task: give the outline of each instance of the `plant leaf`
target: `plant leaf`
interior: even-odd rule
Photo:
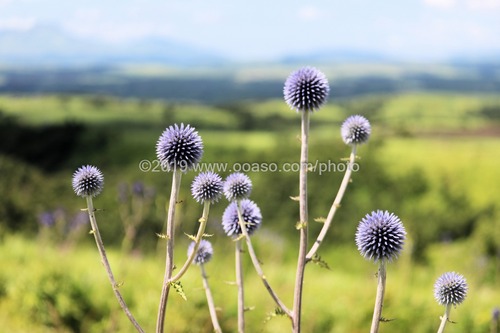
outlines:
[[[318,254],[315,254],[311,260],[313,263],[323,268],[330,270],[330,268],[327,262],[322,259]]]
[[[321,223],[325,223],[326,219],[325,217],[318,217],[313,220],[316,222]]]
[[[187,301],[187,298],[183,290],[183,289],[182,285],[180,281],[175,281],[177,282],[171,282],[171,285],[174,289],[180,296],[182,298],[186,301]]]
[[[166,234],[160,233],[156,233],[157,236],[162,239],[167,239],[169,238]]]

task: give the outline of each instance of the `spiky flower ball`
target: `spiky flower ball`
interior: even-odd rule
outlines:
[[[90,196],[94,197],[101,193],[104,185],[104,178],[102,173],[97,167],[89,165],[81,167],[74,172],[72,180],[72,184],[74,192],[79,196],[84,197]]]
[[[213,203],[218,201],[222,195],[223,189],[223,182],[221,177],[217,174],[213,172],[209,171],[198,174],[193,181],[191,187],[191,191],[192,195],[196,201],[202,203],[206,201]]]
[[[330,90],[326,76],[314,67],[304,67],[290,74],[285,83],[283,91],[286,103],[293,109],[305,112],[318,110],[326,101]]]
[[[496,307],[495,307],[492,312],[492,320],[495,320],[493,321],[498,322],[500,318],[500,308]]]
[[[242,216],[248,235],[252,235],[259,227],[262,221],[262,217],[261,212],[258,206],[252,201],[248,199],[241,200]],[[233,201],[229,205],[226,209],[223,214],[222,221],[222,225],[225,232],[228,236],[237,236],[242,234],[242,231],[240,227],[237,208],[237,202]]]
[[[457,273],[453,272],[446,272],[439,277],[436,281],[434,285],[434,296],[437,302],[442,305],[447,305],[452,304],[455,306],[461,304],[465,300],[468,290],[468,286],[465,278],[461,275]]]
[[[210,261],[212,257],[213,253],[213,249],[211,244],[208,240],[202,239],[200,242],[197,252],[194,258],[194,263],[199,265],[204,264]],[[192,253],[194,249],[195,243],[194,241],[189,244],[187,253],[188,257],[192,254]]]
[[[203,154],[203,145],[202,140],[195,128],[188,125],[181,124],[180,127],[177,123],[172,126],[169,126],[162,134],[157,142],[156,149],[157,157],[162,166],[168,168],[168,170],[174,170],[178,168],[184,172],[187,171],[200,161]]]
[[[371,133],[371,126],[369,122],[365,117],[358,115],[354,115],[347,118],[343,123],[341,127],[341,135],[344,142],[348,145],[365,143],[368,140]]]
[[[399,218],[395,215],[386,211],[377,210],[365,216],[360,222],[356,231],[355,240],[357,247],[363,257],[376,262],[384,260],[390,261],[396,258],[402,249],[406,236],[405,228]]]
[[[229,175],[226,179],[224,183],[224,194],[228,201],[230,201],[248,198],[250,195],[252,188],[252,183],[249,177],[242,173],[234,173]]]

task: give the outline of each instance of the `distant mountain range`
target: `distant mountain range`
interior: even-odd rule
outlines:
[[[36,26],[29,30],[23,31],[5,30],[0,32],[0,63],[39,65],[76,65],[130,63],[162,63],[176,65],[209,65],[227,62],[227,59],[212,52],[183,43],[160,37],[151,37],[125,43],[109,43],[73,36],[54,26]]]
[[[59,66],[90,65],[143,64],[153,63],[174,66],[209,66],[235,63],[232,59],[212,51],[163,37],[150,37],[128,42],[117,43],[98,41],[93,39],[74,36],[56,26],[44,25],[39,25],[25,31],[9,30],[0,31],[0,65]],[[295,55],[289,55],[274,62],[283,64],[317,63],[381,63],[406,61],[393,56],[364,50],[336,49],[315,51],[307,54]],[[500,50],[497,54],[458,54],[446,60],[451,63],[500,63]]]

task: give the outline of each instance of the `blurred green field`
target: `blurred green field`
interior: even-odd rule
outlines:
[[[0,271],[0,327],[7,332],[132,332],[131,327],[115,301],[90,236],[83,231],[71,242],[66,242],[67,231],[44,228],[36,222],[42,212],[62,209],[67,216],[77,213],[84,203],[71,192],[70,179],[75,167],[89,163],[98,165],[105,174],[105,190],[96,200],[97,206],[103,208],[98,219],[118,279],[126,283],[121,287],[133,311],[148,333],[154,329],[164,262],[154,233],[161,230],[165,215],[164,206],[169,194],[170,175],[159,172],[141,172],[137,165],[142,159],[155,160],[155,143],[165,127],[173,123],[190,123],[198,128],[205,145],[204,162],[295,162],[299,153],[299,117],[280,100],[252,101],[215,105],[72,95],[28,96],[4,95],[0,97],[0,120],[5,121],[4,129],[15,128],[27,134],[28,141],[3,135],[2,144],[15,144],[26,153],[0,155],[0,246],[2,267],[8,268]],[[387,209],[399,215],[407,228],[410,239],[401,258],[389,266],[387,294],[383,317],[396,319],[382,326],[383,332],[432,332],[437,330],[443,309],[433,300],[432,288],[435,280],[442,272],[453,270],[465,275],[470,285],[470,294],[464,304],[452,310],[451,319],[458,323],[448,329],[454,332],[487,332],[493,307],[500,306],[500,190],[497,185],[500,164],[500,97],[493,95],[434,93],[407,93],[398,95],[376,95],[333,101],[311,117],[310,160],[339,162],[350,152],[340,140],[339,126],[349,114],[364,114],[373,124],[371,141],[358,150],[360,170],[353,178],[331,232],[320,253],[333,269],[327,270],[315,266],[307,267],[303,327],[304,332],[366,332],[370,324],[376,285],[375,266],[360,257],[352,240],[358,220],[373,209]],[[293,226],[298,216],[298,207],[289,197],[297,194],[297,174],[250,172],[254,187],[252,197],[260,206],[264,216],[263,228],[254,236],[258,253],[269,280],[288,305],[291,301],[298,238]],[[231,332],[236,330],[236,292],[229,282],[234,280],[233,243],[222,235],[219,220],[226,203],[221,202],[211,209],[210,233],[214,233],[215,259],[207,267],[224,331]],[[183,280],[188,302],[173,295],[168,306],[167,323],[170,332],[211,332],[210,324],[197,267],[193,267]],[[119,186],[138,182],[154,188],[155,196],[134,244],[133,255],[120,251],[123,230]],[[274,307],[247,259],[246,270],[247,305],[256,307],[247,314],[248,332],[279,332],[288,330],[290,324],[282,317],[263,323]],[[339,172],[310,173],[310,218],[326,215],[342,177]],[[65,127],[68,123],[82,125],[72,150],[55,156],[49,168],[42,168],[26,158],[40,149],[41,155],[55,151],[53,144],[41,145],[55,126]],[[189,173],[183,177],[176,255],[179,264],[188,242],[182,233],[192,233],[202,210],[189,196],[189,185],[195,174]],[[311,239],[319,230],[321,225],[315,222],[311,227]],[[37,130],[49,128],[42,136]]]
[[[2,255],[0,262],[5,269],[0,272],[0,322],[5,332],[72,332],[71,327],[79,320],[78,332],[134,332],[133,328],[117,304],[95,248],[90,245],[67,249],[50,246],[36,239],[28,239],[17,236],[4,237],[0,248]],[[458,271],[466,277],[470,288],[469,295],[464,303],[451,311],[451,319],[457,324],[450,324],[449,332],[488,332],[492,309],[499,304],[500,290],[498,286],[498,264],[483,257],[466,242],[433,246],[429,251],[431,261],[425,267],[411,262],[407,250],[398,261],[389,265],[386,296],[383,316],[394,321],[382,324],[382,332],[400,332],[404,330],[420,333],[436,331],[444,309],[433,300],[433,285],[436,278],[444,271]],[[306,276],[303,330],[309,332],[366,332],[369,328],[376,288],[375,265],[363,259],[358,253],[354,244],[337,246],[323,256],[332,269],[328,270],[314,266],[308,268]],[[108,254],[117,279],[124,283],[120,289],[137,319],[147,332],[154,331],[160,289],[162,278],[163,256],[126,256],[112,249]],[[166,325],[168,332],[211,332],[211,325],[198,267],[193,266],[182,280],[188,300],[184,301],[174,293],[169,300]],[[236,292],[234,282],[232,241],[226,237],[215,240],[215,257],[206,267],[214,295],[220,321],[225,332],[236,331]],[[294,247],[291,242],[279,242],[264,231],[254,237],[256,248],[264,264],[265,274],[272,285],[287,304],[291,304],[294,270]],[[273,312],[274,305],[254,271],[247,256],[245,260],[246,305],[254,309],[246,314],[248,332],[280,332],[289,330],[288,319],[278,317],[265,321],[269,314]],[[177,264],[185,258],[186,240],[177,241]]]
[[[464,138],[440,138],[394,139],[388,140],[384,143],[384,147],[380,152],[383,159],[388,161],[387,165],[391,172],[397,173],[409,166],[421,168],[433,182],[445,179],[454,191],[466,192],[468,197],[474,205],[485,206],[498,200],[499,189],[492,185],[498,181],[500,166],[500,139],[496,137],[466,137]]]

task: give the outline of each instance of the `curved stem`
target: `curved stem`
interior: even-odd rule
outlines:
[[[449,321],[449,316],[451,308],[451,304],[447,304],[446,307],[444,315],[441,318],[441,322],[440,326],[438,330],[438,333],[443,333],[447,322]]]
[[[331,225],[333,219],[337,210],[340,206],[340,204],[348,185],[352,174],[353,164],[355,160],[356,154],[356,145],[353,145],[351,153],[349,159],[349,164],[347,169],[345,173],[337,194],[334,200],[324,224],[315,242],[306,257],[306,260],[309,261],[313,258],[324,239]]]
[[[235,260],[236,280],[238,291],[238,332],[243,333],[245,330],[245,324],[244,313],[245,309],[244,304],[244,291],[243,272],[241,259],[242,247],[241,240],[236,240],[235,249]]]
[[[249,254],[251,258],[254,267],[257,273],[261,279],[265,287],[279,308],[290,318],[292,318],[292,313],[280,299],[268,282],[253,248],[250,236],[248,234],[242,214],[241,202],[239,199],[237,202],[237,211],[239,220],[239,224],[246,242]]]
[[[98,228],[97,223],[95,216],[95,210],[93,204],[92,197],[87,195],[86,200],[87,204],[87,208],[92,229],[95,239],[98,250],[101,257],[101,261],[106,271],[114,293],[121,307],[127,316],[138,332],[144,333],[144,331],[135,319],[128,308],[119,290],[118,289],[119,287],[115,280],[111,267],[109,263],[101,236]]]
[[[377,333],[379,329],[379,326],[382,312],[386,281],[386,262],[383,260],[381,260],[379,265],[378,274],[378,282],[376,298],[370,333]]]
[[[173,269],[174,242],[175,220],[174,222],[175,215],[175,211],[182,174],[180,169],[176,168],[173,173],[173,176],[171,192],[167,217],[166,238],[166,264],[163,284],[158,313],[156,331],[158,333],[164,333],[164,324],[166,309],[170,286],[168,282],[171,278]]]
[[[302,111],[301,132],[301,150],[300,163],[299,186],[299,213],[300,219],[298,226],[300,233],[300,241],[294,293],[293,316],[292,320],[293,320],[292,328],[294,333],[299,333],[301,328],[301,318],[302,298],[303,284],[305,269],[307,248],[308,222],[307,186],[308,156],[309,124],[309,111]]]
[[[200,223],[197,234],[195,238],[195,244],[193,250],[188,258],[182,267],[176,275],[168,280],[169,284],[177,281],[186,273],[192,262],[196,256],[198,251],[201,240],[204,234],[208,218],[210,203],[209,201],[204,202],[204,207],[203,211],[202,216],[199,220]]]
[[[215,305],[211,291],[211,290],[208,283],[208,279],[206,274],[205,269],[203,264],[200,264],[201,273],[203,282],[203,286],[205,291],[208,305],[212,323],[214,330],[214,332],[218,333],[222,333],[222,330],[218,321]]]

